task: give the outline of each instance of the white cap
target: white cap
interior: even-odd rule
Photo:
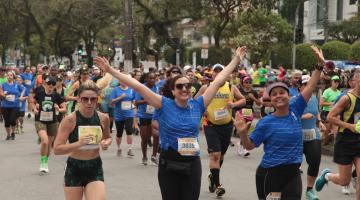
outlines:
[[[192,71],[192,66],[188,65],[185,65],[183,69],[184,69],[185,72],[191,69]]]
[[[213,64],[212,70],[216,70],[214,69],[218,68],[224,69],[224,66],[220,64],[215,64],[214,66]]]
[[[308,75],[302,75],[301,80],[302,84],[309,82],[310,78],[310,76]]]
[[[68,76],[72,76],[74,74],[70,71],[67,71],[66,74]]]

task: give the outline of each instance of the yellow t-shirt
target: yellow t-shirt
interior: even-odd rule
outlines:
[[[229,82],[227,82],[221,87],[220,87],[215,96],[210,103],[207,108],[206,114],[208,121],[209,121],[213,124],[219,125],[223,125],[231,122],[232,118],[232,109],[228,109],[227,106],[228,102],[232,102],[234,98],[232,92],[231,93]]]

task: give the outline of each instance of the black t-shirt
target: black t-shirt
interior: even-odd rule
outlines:
[[[249,94],[254,94],[252,95],[256,98],[260,98],[259,97],[258,93],[254,90],[252,89],[251,91],[247,92],[241,87],[239,88],[241,89],[239,89],[242,95],[245,97],[246,101],[246,105],[242,106],[242,108],[254,109],[253,108],[254,100],[252,100],[249,96]]]
[[[58,94],[54,91],[50,94],[45,94],[45,90],[37,89],[35,91],[35,97],[34,97],[36,101],[39,105],[39,112],[35,117],[35,121],[39,121],[43,123],[48,124],[53,123],[57,121],[55,113],[54,105],[56,104],[59,106],[64,102],[64,98],[63,98]]]
[[[194,97],[198,92],[201,87],[201,83],[200,85],[198,82],[194,82],[193,81],[191,90],[192,92],[192,96]]]

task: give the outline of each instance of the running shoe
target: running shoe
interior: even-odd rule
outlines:
[[[306,193],[306,199],[309,200],[319,200],[318,196],[316,195],[314,190],[312,188],[310,191],[309,189]]]
[[[11,138],[11,136],[9,135],[7,135],[6,140],[10,140]]]
[[[45,168],[48,167],[44,165],[47,165],[45,163],[41,163],[40,166],[40,170],[39,168],[40,173],[46,173],[47,169]]]
[[[29,112],[27,116],[30,120],[31,117],[31,113]]]
[[[122,151],[121,149],[117,149],[117,154],[115,154],[119,157],[121,157]]]
[[[210,193],[214,193],[216,188],[215,184],[212,178],[212,174],[210,172],[208,175],[209,189]]]
[[[318,190],[318,192],[322,190],[325,184],[329,183],[328,182],[325,178],[325,176],[326,174],[331,172],[330,169],[324,169],[321,173],[319,177],[318,176],[315,182],[315,188],[317,192]]]
[[[342,193],[346,195],[350,195],[351,194],[350,189],[350,185],[346,186],[343,186],[342,189]]]
[[[44,163],[44,171],[45,173],[49,173],[48,163]]]
[[[357,177],[352,177],[351,180],[353,188],[356,190],[357,184]]]
[[[148,164],[147,161],[148,163],[148,158],[144,157],[142,159],[142,164],[146,166]]]
[[[11,140],[15,140],[15,133],[11,133]]]
[[[151,161],[156,165],[158,165],[158,161],[156,156],[151,156]]]
[[[225,193],[225,189],[221,186],[223,185],[219,185],[215,190],[215,192],[217,196],[218,197],[222,197]]]
[[[127,153],[127,154],[129,157],[133,157],[134,155],[131,149],[129,149]]]

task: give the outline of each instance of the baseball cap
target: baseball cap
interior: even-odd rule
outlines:
[[[301,78],[301,83],[303,84],[309,82],[310,78],[310,76],[308,75],[303,75]]]
[[[89,69],[84,67],[80,68],[79,72],[81,73],[79,74],[89,74]]]
[[[270,84],[267,88],[266,90],[269,95],[270,95],[272,90],[277,87],[281,87],[287,90],[288,94],[289,93],[289,89],[287,85],[285,83],[281,82],[277,82]]]
[[[184,71],[192,70],[192,67],[189,65],[185,65],[183,69],[184,69]]]
[[[335,75],[331,77],[331,80],[340,80],[340,77],[337,75]]]
[[[55,83],[55,85],[57,81],[56,77],[50,76],[50,75],[46,77],[45,82],[46,83]]]
[[[221,68],[223,71],[224,67],[224,66],[220,64],[215,64],[214,66],[213,64],[212,70],[215,70],[217,68]]]

